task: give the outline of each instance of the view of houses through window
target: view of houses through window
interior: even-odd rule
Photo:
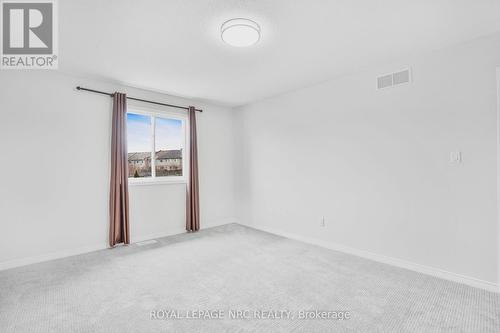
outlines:
[[[134,113],[127,113],[128,159],[129,178],[149,178],[175,176],[183,176],[183,154],[185,133],[184,135],[183,120],[153,115]]]

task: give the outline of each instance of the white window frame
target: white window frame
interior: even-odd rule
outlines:
[[[182,114],[175,112],[167,111],[163,111],[133,106],[128,108],[127,113],[142,115],[151,117],[151,139],[152,143],[151,164],[151,177],[138,178],[128,177],[128,184],[133,186],[138,185],[170,184],[187,183],[187,176],[189,173],[189,167],[188,154],[185,153],[189,148],[188,118],[186,114]],[[182,150],[182,176],[172,176],[156,177],[156,161],[155,157],[156,145],[155,135],[156,127],[156,117],[180,120],[182,123],[182,130],[184,134],[184,144]]]

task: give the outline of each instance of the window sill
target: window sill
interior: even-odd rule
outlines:
[[[133,180],[129,179],[128,181],[128,185],[131,186],[160,185],[181,184],[187,184],[187,180],[185,179],[151,179],[145,180],[147,179],[141,179],[139,180],[135,179]]]

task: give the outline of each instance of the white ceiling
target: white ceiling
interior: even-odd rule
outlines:
[[[441,47],[495,32],[500,30],[500,0],[494,0],[279,0],[105,0],[59,0],[60,69],[64,71],[119,82],[129,85],[232,106],[240,105],[331,78],[356,69],[413,53]],[[219,28],[224,21],[235,17],[247,17],[260,23],[262,30],[262,39],[256,46],[248,48],[233,48],[224,44],[220,39]]]

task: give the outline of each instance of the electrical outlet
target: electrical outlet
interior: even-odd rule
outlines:
[[[454,164],[458,164],[462,163],[462,152],[460,151],[455,151],[450,153],[450,163]]]

